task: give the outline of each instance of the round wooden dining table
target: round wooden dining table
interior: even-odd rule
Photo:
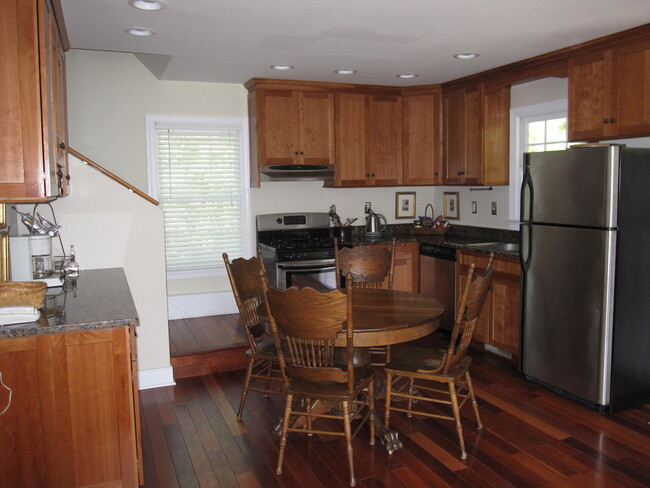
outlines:
[[[444,311],[444,306],[436,299],[413,293],[393,290],[356,288],[351,290],[352,296],[352,307],[354,334],[354,346],[359,348],[397,344],[421,338],[435,331],[439,325],[439,320]],[[340,346],[346,346],[345,334],[341,333],[335,345]]]

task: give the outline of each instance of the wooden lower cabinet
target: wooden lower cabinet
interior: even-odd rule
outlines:
[[[393,280],[393,289],[395,290],[419,293],[419,243],[415,242],[408,242],[406,243],[400,243],[396,244],[395,259],[395,264]],[[390,245],[384,244],[379,245],[390,250]]]
[[[0,340],[0,368],[3,383],[12,390],[10,407],[0,417],[0,486],[93,487],[135,487],[139,485],[138,471],[139,435],[138,397],[134,382],[134,346],[131,327],[116,328],[4,339]],[[7,404],[7,390],[0,384],[0,413]]]
[[[498,348],[497,353],[503,352],[511,354],[513,360],[518,359],[520,351],[521,313],[521,273],[519,260],[515,258],[495,257],[493,265],[495,272],[493,283],[488,295],[482,311],[474,338],[476,342],[482,344]],[[475,273],[481,273],[485,271],[489,258],[487,254],[462,251],[458,255],[457,278],[456,283],[457,291],[456,295],[459,300],[468,275],[470,265],[474,263],[477,267]]]

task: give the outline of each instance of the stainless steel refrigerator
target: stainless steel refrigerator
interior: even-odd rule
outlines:
[[[650,400],[650,149],[638,149],[615,145],[590,145],[566,150],[525,154],[521,199],[521,255],[523,274],[523,317],[521,370],[528,378],[599,410],[610,411]]]

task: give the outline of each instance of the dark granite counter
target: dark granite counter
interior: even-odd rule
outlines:
[[[49,288],[39,321],[25,324],[0,326],[0,339],[4,338],[46,334],[54,334],[82,330],[110,328],[137,325],[138,321],[137,313],[123,269],[119,268],[88,270],[82,271],[75,280],[68,278],[63,287]]]
[[[487,242],[496,242],[519,243],[519,232],[509,230],[457,225],[452,225],[446,235],[431,235],[411,233],[414,226],[405,224],[396,224],[387,226],[381,237],[365,237],[363,226],[353,226],[346,233],[341,244],[349,246],[372,244],[389,244],[393,236],[396,237],[398,243],[417,242],[424,242],[474,252],[490,252],[469,246],[473,244]],[[519,252],[495,252],[496,255],[505,257],[518,258]]]

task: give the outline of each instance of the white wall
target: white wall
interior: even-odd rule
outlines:
[[[137,346],[141,389],[174,383],[170,364],[164,259],[163,217],[161,209],[124,188],[71,155],[69,159],[69,168],[71,176],[71,196],[51,202],[57,221],[62,226],[61,235],[66,251],[74,244],[81,270],[119,267],[124,269],[139,318]],[[49,208],[40,206],[38,211],[46,217],[50,216]],[[57,240],[53,241],[55,254],[61,254]],[[34,207],[22,205],[21,210],[31,212]]]

